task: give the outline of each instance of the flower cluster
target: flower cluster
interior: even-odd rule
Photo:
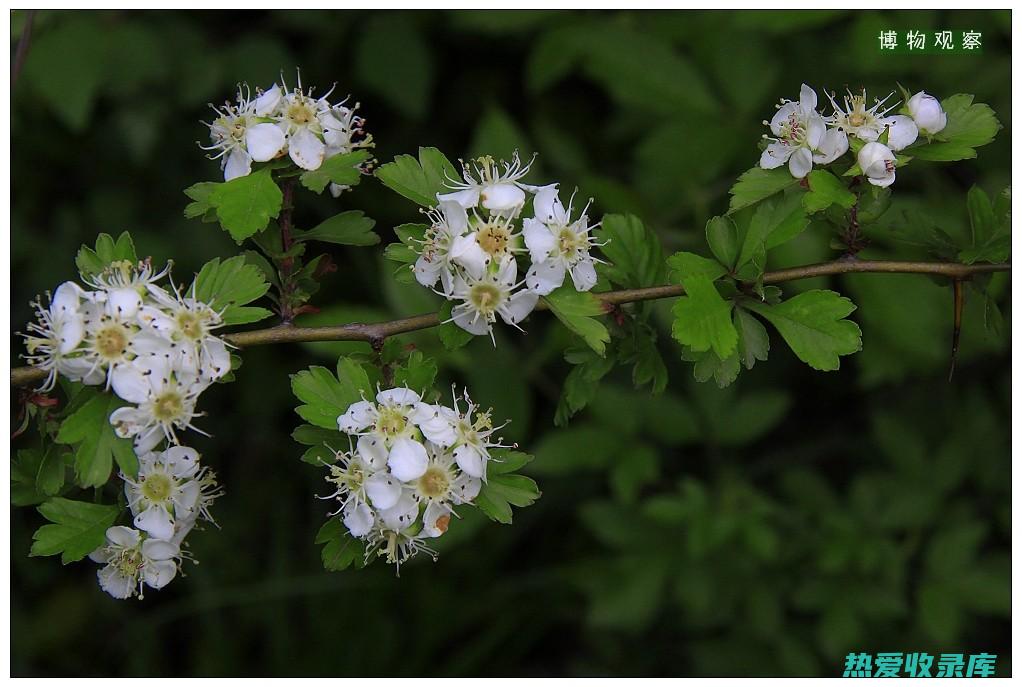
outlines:
[[[118,437],[132,438],[139,465],[138,477],[121,474],[135,529],[115,526],[107,531],[107,544],[92,554],[93,560],[107,564],[98,572],[101,587],[117,599],[142,594],[142,584],[159,589],[175,577],[181,557],[181,543],[200,516],[210,520],[208,506],[219,494],[214,473],[199,465],[196,450],[178,445],[178,431],[194,428],[198,395],[231,370],[230,354],[224,341],[213,333],[222,323],[222,314],[194,296],[184,296],[172,283],[169,291],[156,283],[169,273],[169,267],[156,273],[148,262],[118,261],[85,281],[90,290],[70,281],[59,286],[46,307],[36,300],[37,321],[28,325],[26,361],[48,373],[42,390],[53,389],[58,375],[89,385],[102,385],[128,404],[113,411],[108,419]],[[156,450],[162,443],[168,447],[160,453]]]
[[[169,267],[155,274],[149,262],[118,261],[85,282],[92,290],[88,290],[71,281],[60,284],[46,308],[36,300],[37,321],[28,325],[26,361],[48,373],[43,390],[53,389],[58,374],[87,385],[103,385],[129,404],[113,412],[109,419],[119,437],[133,437],[138,455],[149,452],[163,441],[177,444],[177,430],[196,429],[191,421],[197,416],[196,403],[199,394],[231,370],[230,354],[224,341],[212,332],[222,324],[221,314],[202,301],[183,295],[173,284],[169,291],[155,283],[168,274]]]
[[[534,186],[521,183],[532,163],[523,164],[516,152],[510,162],[499,162],[485,156],[463,165],[463,180],[447,180],[450,193],[437,193],[438,205],[427,212],[431,224],[416,250],[419,257],[412,268],[418,283],[433,289],[454,303],[451,320],[474,335],[493,334],[492,326],[498,318],[520,330],[519,323],[534,309],[539,297],[559,288],[569,276],[576,290],[589,291],[598,281],[594,263],[603,262],[589,254],[592,247],[602,245],[590,234],[599,224],[591,225],[587,215],[589,203],[573,218],[574,195],[565,208],[558,195],[558,184]],[[520,217],[531,197],[533,217]],[[524,280],[519,278],[519,255],[526,264]]]
[[[899,103],[887,105],[894,94],[876,100],[868,108],[865,90],[855,95],[849,90],[840,105],[830,93],[826,94],[834,111],[826,117],[817,111],[817,94],[810,86],[802,84],[799,101],[782,99],[773,118],[762,123],[770,128],[772,135],[763,135],[768,142],[760,158],[760,166],[765,169],[774,169],[786,163],[791,174],[798,179],[809,174],[815,164],[825,165],[835,161],[849,150],[849,136],[863,142],[856,155],[856,160],[869,182],[875,186],[886,187],[894,183],[897,152],[914,143],[920,134],[930,136],[942,130],[946,124],[946,116],[937,100],[923,91],[910,98],[905,108],[908,114],[890,114]]]
[[[208,507],[220,493],[214,472],[199,465],[199,454],[193,449],[174,445],[163,452],[151,452],[139,456],[139,471],[137,479],[121,474],[125,484],[125,495],[137,529],[121,526],[110,527],[106,533],[107,543],[89,555],[92,560],[105,565],[97,573],[101,588],[115,598],[144,597],[143,584],[155,589],[161,589],[177,575],[184,554],[182,548],[185,537],[195,526],[199,517],[212,522]]]
[[[297,86],[292,90],[288,89],[283,79],[266,90],[257,89],[254,97],[247,87],[239,86],[235,102],[227,102],[219,107],[209,105],[218,116],[208,125],[212,144],[201,148],[211,151],[211,159],[220,159],[226,181],[249,174],[253,162],[265,162],[287,155],[295,165],[304,170],[317,170],[327,158],[373,146],[372,137],[363,132],[364,119],[356,115],[358,103],[348,108],[344,103],[332,104],[327,100],[334,89],[317,98],[313,96],[314,89],[303,89],[299,75]],[[345,187],[331,183],[331,193],[336,197]]]
[[[339,501],[341,507],[332,515],[340,515],[350,535],[366,541],[366,561],[375,554],[398,566],[420,551],[437,556],[426,541],[445,534],[456,506],[473,502],[484,482],[491,449],[504,446],[501,439],[492,436],[500,427],[493,427],[490,412],[481,412],[465,392],[460,400],[455,394],[453,407],[425,403],[417,393],[405,387],[379,391],[374,401],[364,400],[354,403],[337,420],[340,431],[350,436],[349,451],[335,451],[335,462],[329,465],[327,480],[335,490],[326,497]]]

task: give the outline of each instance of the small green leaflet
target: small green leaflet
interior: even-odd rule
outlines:
[[[315,543],[324,545],[320,555],[324,568],[329,571],[340,571],[354,565],[356,569],[364,567],[364,544],[350,535],[338,517],[332,517],[321,527],[316,536]]]
[[[600,380],[613,369],[616,361],[612,353],[603,358],[590,349],[581,347],[567,349],[565,359],[574,366],[563,382],[554,421],[556,426],[566,426],[572,416],[587,406],[595,396]]]
[[[51,524],[43,525],[34,533],[30,556],[47,556],[61,554],[61,562],[65,565],[83,558],[104,544],[106,530],[113,525],[121,511],[119,506],[89,503],[61,498],[51,498],[39,506],[38,510]]]
[[[933,161],[953,161],[977,157],[975,148],[991,143],[1001,126],[993,110],[986,104],[973,102],[975,96],[968,94],[957,94],[946,98],[941,104],[947,116],[947,123],[944,129],[937,133],[928,144],[916,147],[912,147],[908,150],[915,158]]]
[[[360,182],[362,174],[359,166],[370,157],[370,153],[364,149],[345,154],[336,155],[325,160],[318,169],[306,171],[300,175],[300,182],[304,187],[317,193],[321,193],[331,182],[343,186],[355,186]]]
[[[731,304],[723,299],[711,280],[703,276],[694,276],[683,280],[686,295],[678,299],[672,310],[675,317],[672,328],[673,337],[684,345],[691,347],[697,353],[712,349],[720,359],[726,359],[734,353],[739,338],[731,319]]]
[[[757,281],[765,270],[767,251],[793,239],[803,232],[808,225],[809,221],[800,201],[802,194],[790,193],[776,196],[766,200],[755,207],[747,209],[735,215],[740,247],[739,256],[735,263],[735,274],[741,279],[749,281]]]
[[[968,193],[967,202],[971,233],[971,246],[960,251],[957,258],[968,265],[977,262],[1005,262],[1010,256],[1011,243],[1010,228],[1010,188],[1000,195],[999,202],[1007,198],[1002,207],[995,208],[986,193],[977,186],[973,186]]]
[[[861,349],[861,333],[857,323],[844,319],[857,307],[848,299],[830,290],[811,290],[774,305],[769,305],[751,300],[744,302],[743,306],[760,315],[774,325],[799,359],[818,370],[831,371],[839,368],[839,356],[853,354]]]
[[[350,405],[361,400],[363,396],[372,397],[372,391],[367,374],[359,363],[349,358],[341,357],[337,365],[337,377],[324,367],[315,366],[291,376],[292,390],[295,396],[305,404],[295,408],[298,415],[315,426],[334,430],[338,429],[337,418],[345,412]]]
[[[410,155],[398,155],[393,162],[382,165],[375,174],[384,185],[421,206],[430,207],[437,205],[436,194],[452,190],[447,184],[460,179],[460,175],[448,159],[437,148],[427,147],[419,147],[418,160]]]
[[[708,220],[705,229],[707,242],[715,258],[729,270],[733,268],[737,259],[740,246],[737,227],[733,219],[729,216],[716,216]]]
[[[312,240],[335,244],[365,246],[374,245],[380,242],[380,237],[372,231],[375,224],[374,220],[365,216],[362,211],[353,210],[340,213],[324,221],[312,229],[305,231],[300,230],[293,232],[295,241],[308,241]]]
[[[589,292],[578,292],[571,283],[566,283],[543,298],[557,318],[570,330],[581,337],[589,346],[601,356],[605,353],[606,345],[610,340],[610,335],[606,327],[596,318],[607,313],[601,300]]]
[[[420,351],[412,351],[405,362],[393,368],[393,386],[404,386],[422,395],[431,388],[438,371],[437,365],[434,360],[425,358]]]
[[[767,361],[769,350],[769,336],[765,327],[758,319],[741,307],[734,308],[733,323],[739,335],[738,348],[739,359],[746,369],[752,369],[757,361]]]
[[[824,210],[832,205],[836,204],[845,209],[849,209],[856,203],[856,197],[839,178],[825,170],[820,169],[811,171],[807,178],[809,190],[802,198],[802,205],[806,213],[810,214]]]
[[[669,278],[671,282],[684,285],[687,279],[701,277],[713,281],[725,275],[727,271],[725,267],[716,261],[696,254],[682,251],[674,254],[667,259],[667,264],[669,268]]]
[[[712,378],[719,388],[725,388],[736,380],[740,371],[739,354],[737,350],[725,359],[721,359],[712,349],[699,352],[687,346],[682,346],[682,360],[693,363],[693,377],[702,384]]]
[[[221,261],[218,257],[206,263],[195,278],[193,285],[195,296],[198,300],[208,303],[216,310],[226,309],[223,314],[224,323],[228,325],[245,324],[261,320],[271,315],[271,311],[258,307],[242,307],[267,293],[269,287],[262,270],[257,266],[249,263],[243,254]]]
[[[238,244],[266,228],[270,219],[278,216],[282,206],[283,198],[281,190],[273,180],[269,167],[223,183],[206,182],[192,186],[184,192],[194,201],[185,208],[185,217],[207,217],[212,210],[222,226]]]
[[[56,438],[57,443],[75,446],[75,471],[78,484],[83,487],[100,487],[109,480],[114,460],[125,474],[135,478],[138,472],[138,464],[131,440],[117,437],[109,421],[109,417],[112,412],[125,404],[111,394],[89,391],[93,395],[62,422]]]
[[[82,278],[85,279],[100,273],[108,266],[115,261],[128,261],[135,264],[138,260],[132,238],[128,232],[123,232],[116,241],[108,234],[102,233],[97,237],[95,249],[89,247],[85,245],[81,246],[76,257],[76,265]]]
[[[490,519],[503,524],[510,524],[512,520],[512,505],[518,507],[526,507],[534,503],[541,494],[535,481],[528,477],[510,472],[531,461],[533,457],[517,452],[511,452],[503,456],[504,464],[492,459],[487,463],[487,479],[474,501],[475,505]]]
[[[741,175],[736,183],[730,190],[731,197],[728,214],[731,214],[767,198],[799,182],[799,180],[793,177],[786,166],[770,170],[766,170],[756,166]]]
[[[333,430],[306,424],[301,425],[292,432],[292,438],[299,443],[309,447],[301,457],[301,461],[317,466],[333,463],[335,459],[332,449],[339,450],[347,449],[347,439],[339,433],[335,423]]]
[[[608,214],[604,216],[596,235],[599,241],[606,242],[601,249],[610,261],[610,265],[601,266],[602,271],[613,282],[624,287],[639,287],[656,285],[662,282],[664,276],[663,254],[659,239],[654,232],[644,225],[642,221],[633,215]]]

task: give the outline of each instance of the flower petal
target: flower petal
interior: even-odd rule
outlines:
[[[135,516],[133,523],[137,528],[158,539],[168,539],[173,536],[174,530],[174,521],[164,507],[157,505],[153,505],[142,512]],[[149,540],[145,543],[148,544]]]
[[[402,493],[402,487],[400,482],[390,474],[384,471],[373,473],[365,482],[365,492],[374,507],[383,510],[390,508],[396,504]]]
[[[290,157],[300,168],[307,170],[314,170],[319,168],[322,164],[325,156],[326,146],[317,136],[306,127],[301,127],[291,136],[288,144]]]
[[[282,150],[286,142],[284,133],[278,126],[272,123],[261,123],[248,128],[245,135],[247,150],[253,161],[260,162],[268,161],[276,157]]]
[[[788,164],[790,173],[797,178],[804,178],[812,169],[813,161],[811,152],[806,148],[802,147],[795,151],[789,160]]]
[[[453,455],[458,466],[469,476],[482,479],[485,475],[485,464],[483,456],[479,450],[469,444],[464,444],[454,449]]]
[[[404,482],[419,478],[425,473],[428,466],[428,456],[424,446],[419,442],[405,438],[399,438],[393,442],[388,458],[387,464],[392,474],[398,479]]]

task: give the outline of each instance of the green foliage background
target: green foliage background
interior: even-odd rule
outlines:
[[[863,275],[786,284],[786,294],[831,285],[855,300],[865,348],[833,373],[812,372],[775,338],[773,355],[726,390],[696,382],[670,335],[670,303],[659,304],[660,341],[672,378],[664,395],[633,390],[626,367],[605,378],[594,403],[560,430],[552,425],[571,337],[548,313],[533,315],[525,337],[499,333],[496,351],[483,336],[455,353],[444,353],[433,331],[404,337],[440,361],[440,387],[455,379],[512,422],[507,435],[538,457],[525,471],[539,481],[544,496],[505,527],[474,517],[452,523],[437,564],[416,560],[397,578],[385,567],[323,573],[313,538],[327,510],[318,471],[300,462],[287,375],[365,346],[348,343],[266,347],[246,351],[236,382],[203,395],[203,426],[216,436],[194,442],[228,488],[214,508],[221,526],[189,538],[201,566],[186,565],[187,577],[139,602],[115,602],[97,589],[94,566],[27,558],[31,534],[43,521],[33,509],[12,509],[12,674],[329,675],[835,675],[847,651],[997,652],[999,676],[1009,672],[1009,361],[1006,338],[985,333],[982,309],[967,304],[960,365],[948,383],[952,296],[947,285],[918,276]],[[12,103],[12,235],[13,329],[24,327],[30,297],[74,276],[74,252],[98,233],[131,230],[141,255],[173,260],[183,282],[207,259],[235,253],[234,243],[216,226],[183,219],[184,187],[220,176],[193,143],[206,137],[207,102],[227,99],[237,81],[266,85],[300,65],[304,83],[337,88],[360,101],[381,162],[431,144],[454,158],[481,153],[540,152],[534,180],[558,180],[596,198],[595,213],[632,211],[657,230],[669,252],[705,249],[703,224],[726,209],[728,187],[758,159],[757,140],[778,96],[795,97],[803,80],[820,89],[909,87],[939,96],[968,91],[993,107],[1006,127],[977,160],[947,165],[913,165],[898,174],[894,205],[863,257],[923,257],[885,234],[912,218],[956,232],[967,228],[965,192],[974,182],[993,195],[1010,183],[1010,12],[305,12],[41,12]],[[297,320],[309,324],[385,319],[437,309],[439,300],[421,287],[396,284],[379,247],[334,249],[338,269],[313,301],[323,312]],[[394,226],[419,218],[413,205],[369,179],[339,200],[302,193],[296,223],[307,228],[342,209],[364,209],[388,243]],[[980,29],[985,37],[982,55],[880,55],[876,34],[886,29]],[[770,261],[775,268],[832,258],[826,234],[811,228]],[[12,50],[25,17],[13,14]],[[994,278],[1007,299],[1007,276]]]

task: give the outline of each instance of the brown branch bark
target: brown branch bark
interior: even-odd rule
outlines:
[[[337,326],[305,327],[282,325],[271,328],[232,333],[222,338],[237,347],[295,342],[345,341],[381,342],[391,336],[438,326],[440,321],[436,312],[385,322],[367,324],[355,323]],[[814,277],[854,273],[882,273],[935,275],[957,280],[966,280],[977,274],[1010,271],[1010,264],[981,264],[969,265],[957,263],[860,260],[840,260],[767,272],[763,276],[763,284],[772,284]],[[608,305],[613,305],[681,296],[685,292],[680,285],[669,285],[607,292],[595,295]],[[11,370],[11,386],[21,386],[40,381],[45,375],[39,370],[29,367],[18,367]],[[545,310],[549,307],[541,300],[537,305],[537,310]]]

